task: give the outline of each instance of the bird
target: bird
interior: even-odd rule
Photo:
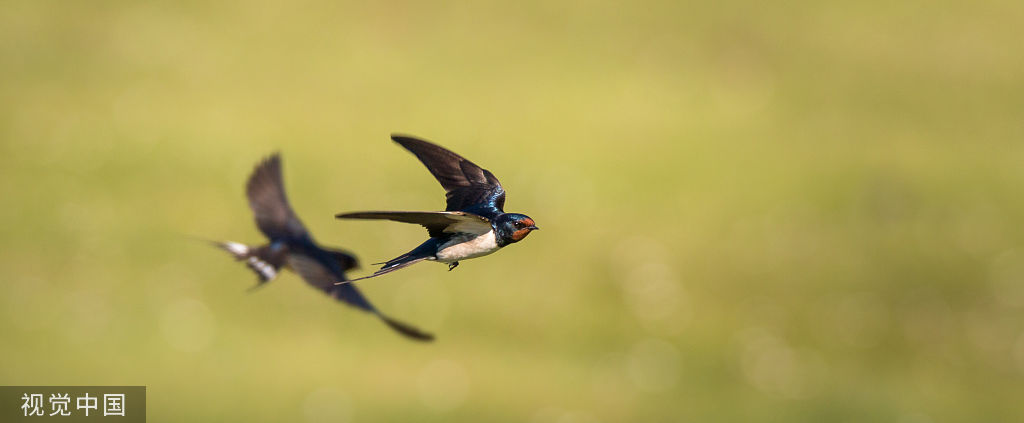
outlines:
[[[539,229],[533,219],[524,214],[503,212],[506,194],[497,178],[489,171],[480,167],[459,155],[431,142],[411,136],[392,133],[391,139],[409,151],[421,161],[446,191],[446,211],[373,211],[342,213],[335,215],[340,219],[378,219],[417,224],[427,228],[429,239],[409,252],[382,263],[382,267],[371,275],[335,283],[343,284],[379,276],[399,270],[425,260],[447,263],[450,271],[459,265],[460,261],[487,255],[511,244],[521,241],[533,231]]]
[[[433,335],[385,315],[370,303],[353,284],[334,285],[336,281],[346,279],[346,272],[358,267],[358,259],[350,251],[319,246],[290,206],[283,184],[280,153],[274,153],[258,163],[248,180],[246,190],[249,205],[255,216],[256,225],[270,242],[256,247],[236,242],[212,242],[217,246],[228,252],[238,261],[243,261],[258,277],[256,288],[272,280],[285,268],[292,270],[311,286],[344,303],[375,315],[392,329],[414,340],[433,341]]]

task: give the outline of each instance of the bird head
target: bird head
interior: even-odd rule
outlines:
[[[520,241],[526,237],[531,232],[539,229],[536,225],[533,219],[525,215],[516,213],[506,213],[497,217],[494,222],[494,227],[499,239],[504,244],[508,244]]]

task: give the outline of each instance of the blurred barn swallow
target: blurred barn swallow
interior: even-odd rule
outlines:
[[[414,339],[424,341],[432,340],[433,336],[409,325],[390,318],[379,311],[351,284],[335,285],[335,281],[346,280],[345,272],[358,266],[357,258],[347,251],[319,247],[289,205],[282,182],[281,161],[277,153],[267,158],[255,168],[247,183],[246,191],[250,207],[254,214],[257,227],[271,241],[264,245],[253,247],[235,242],[214,242],[218,246],[232,254],[238,260],[243,262],[258,275],[257,287],[275,278],[282,268],[290,268],[309,284],[336,299],[375,315],[395,331]]]
[[[386,274],[425,260],[449,263],[449,271],[458,266],[460,261],[490,254],[510,244],[523,240],[531,231],[539,229],[532,218],[522,214],[504,212],[505,192],[498,180],[490,171],[483,169],[457,154],[435,144],[408,136],[392,135],[391,139],[411,152],[425,165],[446,191],[447,204],[446,211],[428,212],[394,211],[374,211],[337,214],[336,218],[359,219],[382,219],[422,225],[427,229],[430,239],[409,252],[388,261],[372,275],[351,280],[359,280]],[[342,281],[337,284],[345,284],[352,281]]]

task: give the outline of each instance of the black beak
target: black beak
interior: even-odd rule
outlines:
[[[530,226],[525,229],[535,230],[539,230],[540,228],[536,226]]]

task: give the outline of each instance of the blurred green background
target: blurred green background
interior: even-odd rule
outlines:
[[[1024,105],[1023,3],[1017,1],[715,2],[129,2],[6,1],[0,11],[0,302],[0,384],[147,384],[151,421],[464,421],[562,423],[648,421],[963,422],[1024,420]],[[420,163],[387,139],[390,132],[412,133],[440,143],[495,172],[509,192],[507,210],[528,213],[545,229],[495,255],[470,261],[450,273],[440,264],[424,264],[360,285],[383,311],[438,334],[435,344],[410,343],[364,313],[333,303],[289,273],[251,295],[252,273],[190,236],[260,242],[241,189],[254,163],[273,150],[282,151],[290,200],[320,242],[355,250],[366,264],[391,258],[425,239],[421,228],[396,223],[335,221],[337,211],[442,209],[444,193]]]

